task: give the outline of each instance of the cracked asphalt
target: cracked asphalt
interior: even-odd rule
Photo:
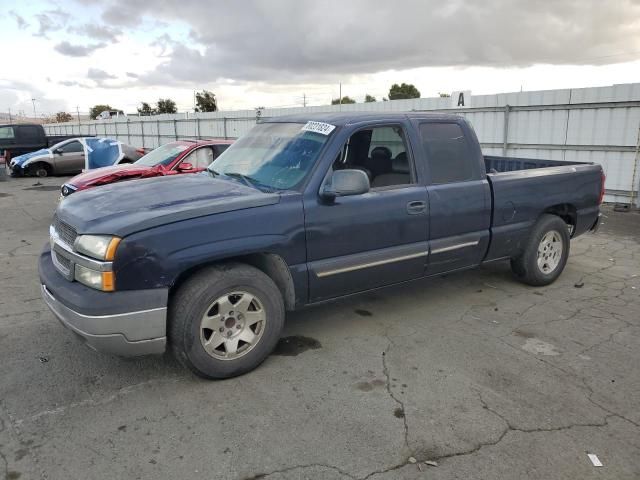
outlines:
[[[271,479],[639,479],[640,467],[640,214],[605,211],[605,222],[599,234],[574,239],[567,268],[556,284],[538,289],[515,282],[505,263],[354,297],[289,315],[284,339],[276,351],[259,369],[243,377],[217,382],[204,381],[183,370],[170,356],[125,360],[93,352],[82,345],[52,317],[40,299],[36,265],[63,178],[37,180],[25,178],[0,183],[0,478],[13,479]],[[586,453],[595,453],[605,466],[593,467]]]

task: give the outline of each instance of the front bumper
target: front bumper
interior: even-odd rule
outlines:
[[[11,166],[13,165],[9,164],[9,168],[11,173],[11,176],[18,177],[25,176],[26,172],[24,168],[21,166],[17,165]]]
[[[46,304],[63,325],[77,334],[90,347],[96,350],[122,356],[133,356],[163,353],[166,347],[166,323],[168,290],[164,289],[112,292],[101,292],[75,282],[70,282],[57,272],[53,264],[49,248],[45,248],[40,258],[39,265],[42,297]]]

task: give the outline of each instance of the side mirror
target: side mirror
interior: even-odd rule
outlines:
[[[321,192],[323,198],[331,200],[339,196],[349,196],[365,194],[370,191],[370,184],[369,179],[366,173],[360,170],[349,169],[339,170],[334,171],[331,177]]]
[[[62,155],[64,153],[61,150],[57,149],[52,152],[58,155]]]
[[[184,172],[193,170],[194,168],[192,164],[191,163],[183,162],[178,166],[178,170],[180,171],[184,171]]]

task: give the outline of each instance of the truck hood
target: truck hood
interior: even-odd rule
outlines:
[[[203,216],[274,204],[279,202],[280,196],[275,193],[264,193],[231,180],[215,179],[208,173],[204,172],[199,174],[189,175],[175,175],[129,182],[114,183],[97,188],[80,191],[66,198],[58,207],[56,214],[59,219],[75,228],[79,234],[105,234],[123,236],[157,226]]]

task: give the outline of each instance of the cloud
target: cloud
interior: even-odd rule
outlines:
[[[88,56],[96,50],[108,46],[104,43],[100,43],[88,45],[75,45],[70,43],[66,41],[64,41],[54,46],[54,49],[60,54],[72,57],[83,57]]]
[[[136,79],[139,78],[139,75],[135,73],[131,72],[126,72],[126,76],[130,78]]]
[[[27,116],[32,116],[33,110],[33,105],[31,99],[35,99],[36,111],[38,116],[45,112],[50,112],[63,110],[66,105],[66,101],[61,99],[49,98],[46,93],[34,85],[28,82],[20,80],[6,80],[0,79],[0,105],[4,105],[10,108],[14,114],[21,112]]]
[[[19,29],[24,29],[28,27],[29,25],[24,19],[24,18],[12,10],[11,11],[10,9],[9,14],[16,22]]]
[[[64,11],[58,7],[54,10],[48,10],[34,15],[35,19],[37,20],[39,25],[37,33],[34,35],[46,38],[48,33],[57,31],[61,29],[66,25],[70,18],[70,14]]]
[[[369,0],[329,0],[318,2],[246,0],[239,9],[236,2],[207,0],[103,0],[83,0],[103,7],[103,21],[120,26],[144,18],[186,24],[199,44],[196,48],[188,42],[172,46],[166,61],[144,78],[147,82],[168,81],[185,83],[222,78],[283,82],[329,75],[335,80],[351,75],[430,66],[467,66],[522,67],[541,63],[554,64],[604,64],[633,59],[628,56],[606,56],[640,50],[640,2],[633,0],[606,2],[599,0],[556,0],[552,5],[547,2],[488,0],[480,3],[470,0],[443,2],[439,0],[402,0],[373,3]],[[192,80],[185,72],[196,75]]]
[[[85,24],[78,27],[69,27],[70,32],[85,36],[95,40],[113,43],[117,42],[118,36],[122,34],[122,29],[110,26],[94,24]]]
[[[56,82],[60,85],[68,87],[91,88],[90,85],[76,81],[67,80],[63,80],[63,81]]]
[[[89,68],[87,75],[87,78],[99,82],[110,79],[115,79],[118,77],[103,70],[96,68]]]

